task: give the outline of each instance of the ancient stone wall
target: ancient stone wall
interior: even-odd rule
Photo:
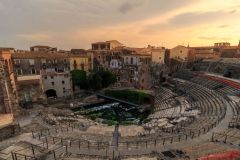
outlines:
[[[13,136],[18,133],[19,133],[20,129],[18,125],[16,124],[13,124],[0,128],[0,134],[1,132],[0,137],[0,141],[2,141]]]

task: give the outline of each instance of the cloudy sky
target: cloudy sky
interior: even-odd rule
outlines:
[[[0,0],[0,46],[5,47],[13,47],[19,49],[28,49],[29,46],[37,44],[55,46],[60,49],[81,48],[89,49],[91,42],[116,39],[128,46],[137,47],[143,47],[149,45],[172,47],[179,44],[194,46],[199,45],[210,45],[215,42],[224,41],[230,42],[234,45],[238,44],[240,37],[240,0]]]

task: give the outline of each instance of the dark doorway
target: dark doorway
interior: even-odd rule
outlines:
[[[224,77],[231,78],[232,78],[232,72],[228,70],[224,73]]]
[[[56,90],[52,89],[50,89],[45,92],[45,93],[48,99],[49,98],[56,98],[57,97],[56,92]]]

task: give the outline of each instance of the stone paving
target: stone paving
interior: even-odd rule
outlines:
[[[13,119],[12,114],[0,114],[0,128],[12,123],[13,121]]]

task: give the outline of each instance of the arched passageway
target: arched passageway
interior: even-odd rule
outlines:
[[[56,90],[52,89],[50,89],[45,92],[45,93],[47,97],[48,98],[53,97],[53,98],[57,97]]]

